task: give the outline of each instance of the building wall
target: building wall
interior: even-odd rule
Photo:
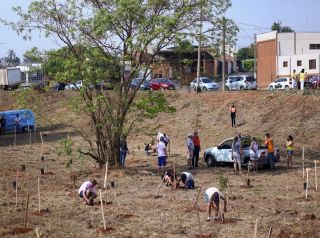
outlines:
[[[303,55],[283,56],[279,56],[278,59],[278,70],[277,75],[280,76],[289,76],[294,69],[295,69],[297,73],[301,71],[303,68],[309,74],[319,74],[320,72],[320,67],[319,69],[320,61],[320,54],[303,54]],[[310,69],[309,66],[309,60],[316,60],[316,68],[314,69]],[[297,61],[301,61],[301,66],[297,66]],[[284,67],[284,62],[287,62],[287,67]]]
[[[296,33],[296,54],[316,54],[314,53],[320,54],[320,49],[318,50],[310,50],[310,44],[320,44],[320,33]]]
[[[277,51],[277,41],[276,39],[272,39],[270,40],[262,41],[258,41],[257,44],[257,82],[259,87],[267,87],[276,77],[276,73]]]
[[[295,34],[297,33],[282,33],[277,35],[278,45],[278,55],[281,56],[287,56],[294,55],[295,53]]]

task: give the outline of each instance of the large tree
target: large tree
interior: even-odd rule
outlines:
[[[283,32],[281,33],[288,32],[294,32],[294,30],[288,26],[282,26],[282,22],[280,21],[276,21],[278,22],[273,22],[272,27],[271,25],[271,30],[274,31],[276,31],[280,33]]]
[[[85,153],[97,161],[102,166],[109,159],[119,164],[119,146],[120,138],[127,135],[133,127],[134,123],[141,118],[141,115],[154,115],[154,111],[165,110],[165,98],[160,95],[152,95],[145,99],[134,100],[138,89],[130,90],[131,79],[139,72],[143,72],[145,78],[150,71],[150,67],[155,57],[161,49],[170,45],[184,32],[188,32],[193,26],[195,17],[197,17],[199,4],[204,5],[209,14],[220,14],[225,10],[230,1],[220,0],[200,1],[194,0],[61,0],[45,0],[41,1],[33,1],[26,12],[19,7],[14,9],[20,18],[19,22],[11,23],[12,28],[25,38],[29,37],[29,33],[35,30],[39,30],[47,36],[52,36],[64,43],[68,50],[64,67],[65,71],[62,76],[66,79],[73,80],[82,79],[85,85],[79,90],[81,110],[86,113],[92,126],[92,131],[86,133],[94,135],[93,137],[86,137],[91,149]],[[90,90],[89,84],[100,82],[111,77],[120,78],[116,87],[112,92],[104,92],[100,90]],[[135,117],[127,116],[134,113]]]
[[[16,54],[14,50],[12,49],[10,49],[7,54],[7,56],[3,57],[1,60],[3,66],[6,67],[13,67],[19,65],[21,60],[20,59]]]

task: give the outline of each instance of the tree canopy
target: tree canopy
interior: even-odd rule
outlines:
[[[274,22],[271,27],[272,32],[273,31],[276,31],[280,33],[283,32],[281,33],[288,32],[293,32],[295,31],[288,26],[282,26],[282,22],[280,21],[276,21],[278,22]]]

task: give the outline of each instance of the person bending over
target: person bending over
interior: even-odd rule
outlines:
[[[220,200],[221,198],[224,202],[224,212],[227,212],[227,201],[223,194],[218,188],[214,187],[209,187],[205,192],[205,201],[207,202],[208,206],[208,216],[207,221],[209,221],[212,219],[211,216],[211,212],[212,208],[214,209],[215,213],[215,218],[213,219],[217,220],[219,216],[219,208]]]
[[[78,191],[80,197],[84,199],[85,205],[89,205],[92,206],[94,205],[94,201],[93,201],[97,196],[96,189],[97,181],[95,180],[91,180],[93,181],[87,181],[83,183],[80,187]]]

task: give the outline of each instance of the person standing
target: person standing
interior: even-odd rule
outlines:
[[[187,150],[187,163],[188,169],[192,169],[192,162],[194,147],[193,139],[193,135],[191,134],[189,134],[186,142]]]
[[[233,103],[229,110],[230,111],[231,121],[232,127],[235,127],[236,129],[236,115],[237,111],[235,106]]]
[[[274,156],[274,144],[269,133],[266,133],[265,136],[265,146],[267,149],[268,153],[267,158],[270,165],[271,170],[274,170],[275,169]]]
[[[299,76],[300,76],[300,88],[303,92],[304,89],[305,77],[305,71],[306,70],[302,69]]]
[[[0,128],[1,126],[0,130],[0,134],[3,135],[4,135],[5,130],[5,126],[6,122],[4,115],[2,115],[0,121]]]
[[[294,89],[294,83],[296,82],[297,84],[297,78],[296,71],[294,68],[293,71],[291,75],[290,84],[290,89]]]
[[[200,150],[200,139],[198,135],[198,131],[196,129],[194,132],[193,138],[194,148],[192,162],[192,167],[194,168],[198,167],[199,156]]]
[[[238,137],[239,136],[235,136],[232,145],[232,154],[234,161],[234,168],[236,175],[237,173],[237,169],[238,171],[239,169],[239,174],[241,174],[241,142]],[[238,165],[238,169],[237,168]]]
[[[288,168],[292,168],[293,153],[294,149],[293,146],[294,146],[293,142],[293,138],[290,134],[287,138],[286,146],[287,158],[287,166]]]
[[[160,170],[164,171],[166,164],[167,154],[167,150],[166,146],[164,142],[164,138],[165,137],[161,136],[159,141],[157,145],[158,155],[158,166],[159,170]]]
[[[17,132],[20,131],[20,125],[21,119],[19,115],[20,114],[16,114],[15,120],[16,130]]]
[[[258,151],[258,143],[257,143],[255,138],[253,136],[250,147],[250,153],[249,151],[250,157],[250,161],[252,162],[253,166],[253,170],[256,171],[257,171],[257,167]]]
[[[127,146],[127,142],[125,138],[121,138],[120,141],[120,157],[121,167],[124,168],[125,160],[128,153],[129,155],[129,151]]]

